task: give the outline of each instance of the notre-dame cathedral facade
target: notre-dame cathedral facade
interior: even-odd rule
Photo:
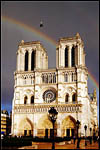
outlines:
[[[59,39],[58,44],[56,48],[56,69],[48,69],[48,58],[47,51],[39,41],[27,42],[22,41],[18,46],[17,57],[17,63],[16,70],[14,73],[14,78],[15,82],[14,89],[14,94],[12,106],[12,135],[24,136],[23,135],[29,136],[29,135],[41,137],[42,136],[46,136],[50,137],[52,132],[53,127],[51,122],[48,117],[48,111],[52,106],[57,110],[58,114],[57,119],[55,125],[55,136],[63,137],[66,136],[73,136],[77,134],[76,126],[78,125],[76,123],[78,119],[80,123],[79,128],[79,133],[78,131],[79,136],[84,136],[85,134],[84,126],[87,125],[87,135],[90,135],[90,127],[92,135],[97,126],[98,128],[97,113],[97,97],[95,88],[91,97],[88,93],[88,86],[87,82],[88,78],[88,72],[87,68],[85,64],[85,57],[84,44],[78,32],[74,37],[67,37]]]

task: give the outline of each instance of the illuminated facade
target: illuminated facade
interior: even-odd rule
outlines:
[[[88,71],[85,65],[85,56],[84,45],[82,40],[78,32],[75,37],[69,38],[70,37],[65,38],[61,38],[58,42],[58,46],[56,48],[56,69],[48,69],[48,58],[47,53],[45,49],[42,44],[38,41],[34,42],[25,42],[22,40],[18,47],[17,56],[17,67],[14,73],[14,78],[15,82],[14,89],[14,94],[12,112],[12,134],[20,136],[21,135],[43,136],[50,137],[52,134],[52,124],[48,117],[48,111],[53,105],[58,112],[58,117],[55,124],[55,135],[63,137],[66,136],[71,136],[76,135],[76,121],[78,120],[80,121],[79,132],[79,136],[85,136],[84,126],[87,125],[87,135],[90,135],[90,128],[94,129],[94,125],[96,127],[98,126],[97,117],[97,99],[96,90],[94,90],[92,97],[88,94],[88,87],[87,83],[88,77]]]

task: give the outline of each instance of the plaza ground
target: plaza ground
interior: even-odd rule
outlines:
[[[72,139],[71,143],[66,141],[57,143],[55,143],[55,149],[99,149],[98,142],[97,141],[95,142],[93,141],[91,145],[89,141],[87,142],[87,146],[85,146],[85,140],[81,140],[80,144],[80,148],[77,148],[77,139],[74,145],[73,141]],[[32,146],[28,146],[16,147],[2,147],[2,149],[52,149],[52,143],[46,142],[32,142]]]

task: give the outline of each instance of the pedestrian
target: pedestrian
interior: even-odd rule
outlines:
[[[73,136],[73,141],[75,145],[76,138],[77,137]]]
[[[89,137],[90,143],[91,145],[92,143],[92,137],[91,136]]]
[[[97,138],[98,143],[98,147],[100,150],[100,145],[99,136]]]
[[[81,138],[79,136],[77,143],[77,148],[80,148],[80,142]]]

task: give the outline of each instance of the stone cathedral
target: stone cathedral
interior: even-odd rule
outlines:
[[[14,73],[14,79],[15,83],[14,88],[14,93],[12,111],[12,134],[19,136],[26,136],[51,137],[53,128],[52,122],[48,119],[48,111],[52,106],[57,110],[58,114],[57,119],[55,123],[55,136],[61,137],[68,136],[73,136],[77,134],[76,125],[77,120],[81,121],[80,122],[78,136],[84,136],[85,134],[84,126],[87,125],[87,135],[90,135],[90,128],[92,129],[91,134],[93,134],[93,131],[98,127],[97,114],[97,101],[96,88],[91,95],[88,92],[88,86],[87,82],[88,78],[88,72],[87,68],[85,64],[85,57],[84,44],[78,32],[74,37],[68,37],[60,38],[57,45],[56,50],[56,69],[48,69],[48,58],[47,51],[39,41],[25,42],[22,40],[20,44],[18,45],[16,70]]]

